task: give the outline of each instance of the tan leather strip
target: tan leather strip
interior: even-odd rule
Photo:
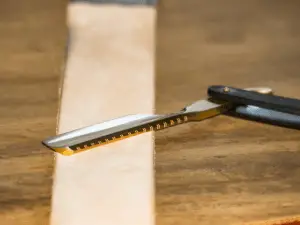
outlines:
[[[68,10],[69,15],[68,21],[72,42],[69,51],[63,85],[58,133],[61,133],[128,114],[134,114],[139,113],[152,114],[154,106],[154,45],[155,9],[146,7],[123,7],[99,5],[77,4],[70,4]],[[77,155],[69,156],[64,156],[57,153],[54,179],[51,221],[51,225],[94,225],[98,224],[113,225],[130,225],[134,224],[153,225],[154,221],[153,140],[151,132],[105,146],[101,146]]]

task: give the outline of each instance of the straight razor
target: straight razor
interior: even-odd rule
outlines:
[[[51,137],[41,142],[45,145],[45,146],[54,151],[67,156],[92,149],[96,147],[104,145],[127,138],[151,131],[156,131],[176,126],[189,122],[201,121],[227,112],[234,108],[235,104],[227,101],[217,101],[213,98],[209,98],[204,100],[199,100],[188,106],[178,112],[165,115],[143,115],[145,114],[130,115],[111,120],[98,124],[93,125],[78,129]],[[262,94],[271,94],[272,90],[269,88],[248,88],[247,91],[252,92],[258,92]]]

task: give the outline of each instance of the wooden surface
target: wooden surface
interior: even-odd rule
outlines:
[[[156,136],[156,159],[157,225],[198,224],[239,224],[243,222],[270,219],[300,214],[300,201],[299,197],[300,187],[300,132],[221,116],[201,123],[189,124],[158,132]],[[300,70],[300,33],[298,27],[300,2],[262,1],[186,1],[163,0],[159,5],[158,18],[157,79],[157,112],[170,112],[175,111],[194,101],[205,97],[207,85],[222,84],[240,87],[271,86],[277,94],[300,98]]]
[[[0,223],[5,225],[26,224],[36,225],[47,224],[49,211],[52,181],[53,154],[41,146],[40,141],[44,138],[55,133],[59,80],[64,59],[65,41],[65,17],[66,3],[60,0],[46,1],[34,0],[18,1],[2,0],[0,4],[0,98],[1,105],[0,114],[0,217]]]
[[[195,224],[199,222],[205,224],[238,224],[242,221],[254,221],[299,214],[300,202],[299,198],[300,184],[298,179],[300,172],[299,131],[291,130],[238,120],[223,116],[196,124],[184,125],[156,133],[156,163],[157,225]],[[170,112],[175,111],[194,101],[205,97],[207,86],[211,84],[229,84],[233,86],[246,87],[258,85],[272,87],[278,94],[300,98],[299,86],[300,82],[300,33],[298,27],[299,15],[298,10],[300,1],[249,1],[245,2],[233,1],[206,1],[190,0],[186,3],[178,0],[164,0],[159,3],[157,45],[157,112]],[[64,18],[66,9],[65,2],[57,0],[48,1],[29,0],[23,3],[5,0],[0,2],[0,59],[1,124],[0,193],[0,219],[3,224],[47,224],[50,204],[52,164],[52,154],[42,147],[39,141],[55,132],[55,120],[58,96],[57,92],[64,54],[65,36]]]

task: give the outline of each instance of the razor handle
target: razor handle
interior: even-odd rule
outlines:
[[[300,115],[300,100],[296,99],[290,98],[274,95],[267,95],[245,90],[232,87],[223,86],[217,85],[219,86],[210,86],[208,89],[208,94],[214,99],[231,102],[237,105],[250,105],[259,107],[284,113],[287,113],[296,115]]]

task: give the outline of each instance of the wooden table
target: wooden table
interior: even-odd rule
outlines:
[[[157,225],[198,224],[237,224],[300,214],[300,181],[300,132],[236,119],[223,116],[202,122],[184,125],[157,133],[156,138],[156,163]],[[249,1],[245,2],[231,1],[184,1],[164,0],[159,5],[158,18],[157,83],[157,112],[173,112],[196,100],[205,98],[207,85],[222,84],[240,87],[265,86],[272,87],[277,94],[300,98],[300,66],[299,62],[300,50],[300,31],[296,29],[300,17],[297,11],[300,2],[287,4],[279,1]]]
[[[156,181],[157,225],[196,224],[238,224],[244,221],[253,221],[298,215],[299,211],[300,172],[299,131],[291,130],[221,116],[216,118],[199,123],[184,125],[157,133],[156,138]],[[298,10],[300,2],[264,1],[241,2],[237,1],[207,1],[191,0],[187,2],[176,0],[162,0],[158,6],[157,75],[157,111],[162,113],[175,111],[194,101],[206,97],[206,87],[211,84],[228,84],[239,87],[262,86],[271,86],[278,94],[300,98],[299,86],[300,82],[300,33],[298,29]],[[0,3],[1,60],[0,75],[2,109],[0,111],[1,128],[0,189],[0,218],[3,224],[46,224],[49,216],[53,160],[52,154],[43,148],[38,142],[45,137],[53,134],[56,124],[55,116],[58,104],[58,89],[64,54],[65,36],[65,16],[66,2],[57,0],[46,2],[30,0],[17,6],[7,0]]]
[[[58,100],[59,75],[61,75],[65,48],[65,20],[66,2],[59,0],[47,1],[31,0],[18,2],[7,0],[2,0],[0,4],[0,98],[1,105],[0,116],[0,222],[5,225],[26,224],[36,225],[47,224],[49,214],[52,182],[53,154],[41,146],[40,141],[46,136],[52,135],[55,131]]]

